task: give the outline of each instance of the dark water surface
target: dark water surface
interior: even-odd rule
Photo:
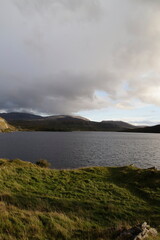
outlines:
[[[23,160],[34,162],[40,159],[45,159],[49,160],[54,168],[75,168],[87,166],[120,166],[134,164],[139,167],[145,168],[153,166],[160,168],[160,134],[127,133],[105,132],[15,132],[13,133],[0,133],[0,158],[5,158],[12,159],[19,158]]]

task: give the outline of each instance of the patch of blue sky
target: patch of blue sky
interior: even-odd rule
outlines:
[[[104,98],[108,96],[108,93],[105,91],[100,90],[96,90],[95,93],[96,96]]]
[[[127,91],[131,90],[131,89],[128,82],[126,82],[124,83],[122,88]]]

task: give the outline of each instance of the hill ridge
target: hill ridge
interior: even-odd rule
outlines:
[[[133,129],[137,127],[135,126],[130,124],[126,122],[120,121],[103,120],[102,122],[91,121],[88,119],[80,116],[74,115],[63,115],[41,116],[28,113],[24,113],[13,112],[9,113],[1,113],[0,116],[4,118],[10,124],[21,130],[47,131],[122,131],[128,129]]]

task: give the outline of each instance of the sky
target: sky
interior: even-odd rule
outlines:
[[[149,125],[160,123],[160,6],[160,0],[37,0],[0,0],[0,112],[20,111],[46,115],[63,114],[81,115],[95,121],[108,120],[121,120],[136,124]]]

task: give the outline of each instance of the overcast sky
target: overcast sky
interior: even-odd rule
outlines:
[[[158,123],[160,118],[160,0],[154,0],[0,0],[0,111],[24,111],[47,114],[78,114],[97,121],[105,119],[123,120],[139,124],[149,124]]]

